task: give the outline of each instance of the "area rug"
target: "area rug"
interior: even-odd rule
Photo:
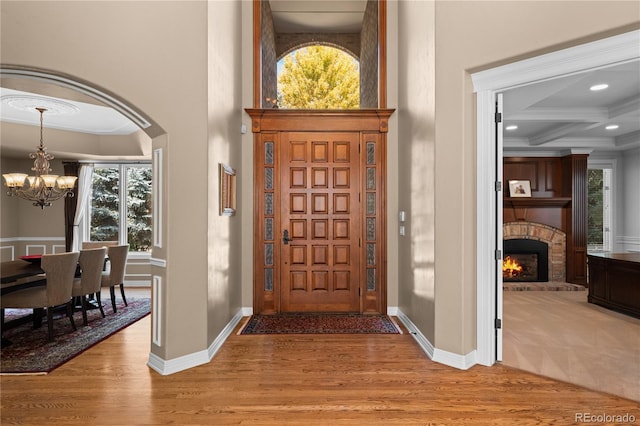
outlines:
[[[331,314],[282,314],[280,315],[252,315],[239,334],[247,335],[256,334],[401,334],[401,330],[388,315]]]
[[[503,290],[506,291],[585,291],[586,287],[576,284],[556,282],[503,282]]]
[[[43,374],[48,373],[108,337],[139,320],[149,314],[151,302],[149,298],[133,298],[127,302],[129,306],[119,305],[116,313],[110,310],[110,305],[105,308],[106,317],[102,318],[98,309],[88,310],[88,326],[83,325],[82,314],[79,310],[73,315],[78,330],[73,331],[68,318],[62,313],[54,315],[54,338],[53,342],[47,342],[47,331],[46,316],[40,328],[34,329],[31,321],[3,332],[3,338],[10,340],[10,344],[2,347],[0,351],[0,374]],[[5,315],[5,323],[22,315],[29,314],[31,310],[19,310],[7,309]]]

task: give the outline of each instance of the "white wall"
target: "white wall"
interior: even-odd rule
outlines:
[[[591,154],[588,159],[588,166],[613,168],[612,196],[613,200],[613,221],[612,228],[613,252],[640,251],[640,149],[634,149],[629,151],[597,151]]]
[[[621,245],[623,250],[640,252],[640,149],[633,149],[635,150],[625,152],[620,162],[621,166],[622,181],[620,191],[621,198],[618,204],[623,211],[622,224],[617,242]]]

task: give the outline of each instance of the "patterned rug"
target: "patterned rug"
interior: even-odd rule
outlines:
[[[402,334],[401,330],[392,319],[385,315],[334,314],[284,314],[280,315],[252,315],[239,334],[247,335],[254,334]]]
[[[581,285],[561,282],[503,282],[503,290],[506,291],[585,291],[586,287]]]
[[[98,309],[88,310],[88,326],[84,326],[81,311],[77,311],[73,316],[78,330],[73,331],[70,322],[64,313],[54,314],[54,338],[53,342],[47,342],[47,325],[45,316],[41,327],[33,330],[32,321],[4,331],[2,337],[12,342],[0,350],[0,374],[46,374],[78,355],[87,349],[149,314],[150,310],[151,300],[147,298],[134,298],[128,301],[128,307],[121,302],[115,315],[111,310],[110,303],[105,307],[106,318],[102,318]],[[31,313],[31,310],[19,309],[7,309],[5,315],[5,322]]]

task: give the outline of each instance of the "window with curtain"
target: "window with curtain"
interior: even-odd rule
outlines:
[[[92,195],[88,202],[88,209],[89,215],[87,236],[89,241],[117,241],[121,244],[129,244],[131,252],[150,252],[152,245],[151,209],[152,203],[151,191],[152,177],[150,164],[106,164],[94,166],[92,182]]]

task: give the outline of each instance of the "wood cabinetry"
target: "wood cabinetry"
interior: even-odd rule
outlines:
[[[587,301],[640,318],[640,253],[605,254],[588,255],[589,293]]]
[[[503,223],[523,221],[539,223],[562,230],[566,235],[566,280],[571,283],[587,285],[586,237],[587,233],[587,154],[573,154],[562,157],[505,157],[503,165],[504,187],[508,188],[509,180],[529,180],[531,187],[531,198],[510,197],[508,189],[504,191],[503,210]]]

